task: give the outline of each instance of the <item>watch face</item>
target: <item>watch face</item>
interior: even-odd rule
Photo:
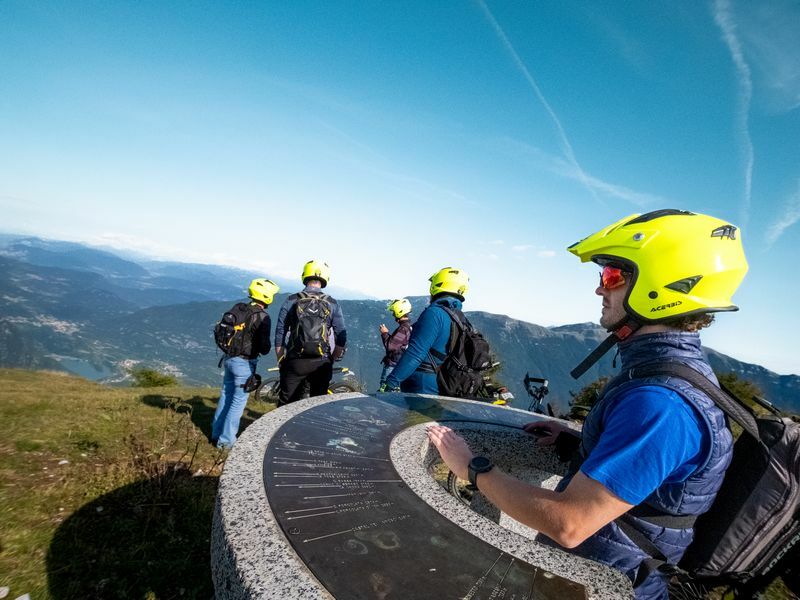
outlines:
[[[492,464],[490,460],[486,457],[482,456],[472,458],[470,466],[477,472],[484,472],[491,468]]]

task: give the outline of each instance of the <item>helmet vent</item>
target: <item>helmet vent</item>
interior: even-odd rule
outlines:
[[[702,278],[702,275],[696,275],[698,276],[689,277],[669,284],[664,287],[681,293],[688,294]]]
[[[692,212],[674,209],[661,209],[641,215],[624,224],[626,226],[636,224],[645,223],[666,216],[695,216]]]
[[[736,240],[736,235],[737,227],[730,225],[725,225],[717,228],[712,231],[711,236],[712,237],[729,238],[727,239]]]

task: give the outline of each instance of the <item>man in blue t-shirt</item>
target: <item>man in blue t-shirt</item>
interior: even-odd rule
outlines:
[[[428,436],[454,474],[469,480],[503,512],[541,532],[544,543],[555,543],[580,555],[613,566],[631,577],[637,598],[667,598],[666,576],[645,566],[653,547],[671,563],[677,563],[692,540],[692,520],[709,509],[720,487],[732,453],[732,437],[723,415],[710,398],[683,379],[663,375],[640,379],[614,378],[585,420],[578,453],[556,491],[544,490],[516,479],[495,468],[487,457],[475,457],[462,438],[446,427],[430,426]],[[713,312],[736,310],[730,299],[746,273],[747,265],[736,227],[712,217],[676,210],[663,210],[625,218],[569,247],[583,262],[592,261],[603,267],[597,293],[602,299],[601,323],[611,334],[572,374],[577,378],[615,344],[620,352],[623,373],[650,362],[675,362],[693,368],[716,383],[715,377],[702,352],[698,331],[712,322]],[[570,441],[570,430],[556,421],[545,424],[540,421],[525,427],[545,445]]]

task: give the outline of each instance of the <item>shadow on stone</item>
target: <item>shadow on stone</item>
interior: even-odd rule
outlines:
[[[211,426],[216,406],[208,407],[201,396],[194,396],[188,400],[177,396],[155,394],[143,395],[140,401],[146,405],[164,409],[170,409],[179,413],[188,412],[194,425],[210,440],[211,434]],[[240,422],[239,435],[251,424],[266,413],[246,407]]]
[[[213,587],[211,578],[209,541],[218,477],[193,476],[182,466],[171,466],[162,476],[121,487],[85,505],[69,517],[57,530],[51,543],[46,560],[50,596],[57,600],[92,598],[96,599],[197,598],[207,599],[213,597]]]

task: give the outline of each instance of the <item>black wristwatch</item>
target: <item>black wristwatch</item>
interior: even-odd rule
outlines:
[[[468,476],[470,484],[477,489],[477,484],[476,479],[478,474],[489,472],[494,466],[489,458],[482,456],[477,456],[472,458],[468,465]]]

